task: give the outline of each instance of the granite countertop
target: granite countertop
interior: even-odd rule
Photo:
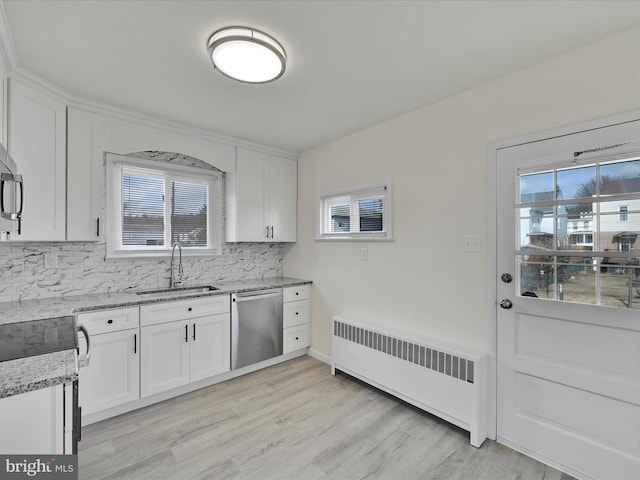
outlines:
[[[62,351],[28,357],[19,359],[0,362],[0,398],[6,397],[77,380],[78,376],[78,370],[75,350],[71,349]]]
[[[134,291],[129,291],[56,297],[13,302],[0,302],[0,324],[29,321],[68,315],[89,311],[136,306],[146,304],[172,301],[190,298],[213,296],[275,288],[279,288],[311,284],[311,281],[288,277],[273,277],[267,278],[214,283],[218,290],[203,292],[186,292],[180,295],[173,292],[168,297],[161,294],[139,295]],[[0,398],[73,381],[79,377],[75,349],[57,352],[0,362]]]
[[[268,278],[212,283],[218,290],[203,292],[186,292],[180,295],[173,292],[166,297],[161,294],[143,295],[137,294],[135,290],[118,292],[77,295],[37,299],[15,302],[0,302],[0,324],[41,319],[67,315],[90,311],[135,306],[146,304],[172,301],[190,298],[221,295],[274,288],[279,288],[310,284],[312,281],[288,277],[270,277]]]

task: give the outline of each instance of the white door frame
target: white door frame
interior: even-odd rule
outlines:
[[[489,316],[494,320],[490,324],[489,367],[488,404],[489,408],[487,425],[489,438],[495,440],[497,436],[497,299],[497,204],[497,152],[501,149],[514,146],[553,138],[604,127],[610,125],[640,120],[640,110],[636,110],[590,121],[534,133],[489,144],[487,157],[488,161],[488,215],[487,224],[488,298],[488,303]]]

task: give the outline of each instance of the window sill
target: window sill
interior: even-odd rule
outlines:
[[[166,258],[172,256],[172,249],[164,250],[158,250],[146,252],[134,251],[117,251],[107,252],[105,258],[108,259],[149,258]],[[216,250],[203,250],[193,251],[183,247],[182,250],[182,257],[208,257],[221,256],[223,252]],[[176,248],[175,256],[179,256],[179,250]]]
[[[318,237],[318,235],[315,239],[316,241],[327,242],[336,242],[345,241],[349,242],[353,241],[360,242],[392,242],[394,238],[385,236],[374,237],[366,236],[328,236]]]

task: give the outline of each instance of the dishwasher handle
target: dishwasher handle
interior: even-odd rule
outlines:
[[[282,296],[282,292],[283,291],[279,290],[271,291],[266,292],[254,294],[232,294],[232,302],[240,302],[256,300],[271,298]]]
[[[86,328],[81,324],[77,325],[77,331],[82,332],[85,337],[87,345],[87,350],[85,355],[78,355],[78,367],[82,368],[88,366],[90,362],[91,352],[91,347],[90,336]]]

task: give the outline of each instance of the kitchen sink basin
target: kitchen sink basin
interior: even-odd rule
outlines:
[[[219,290],[217,287],[209,285],[202,285],[198,286],[190,286],[169,288],[155,289],[135,292],[139,295],[167,295],[165,296],[177,295],[193,293],[204,293],[212,291]]]

